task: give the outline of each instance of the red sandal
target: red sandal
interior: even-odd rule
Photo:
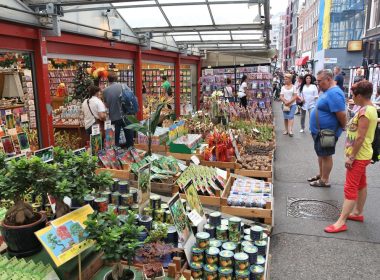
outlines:
[[[362,215],[354,216],[356,215],[350,215],[346,218],[349,220],[360,222],[364,222],[364,216]]]
[[[345,224],[338,228],[335,228],[334,225],[330,225],[325,228],[324,231],[328,233],[337,233],[342,232],[347,230],[347,226]]]

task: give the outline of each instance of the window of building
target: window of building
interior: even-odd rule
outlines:
[[[380,0],[372,0],[371,9],[370,19],[369,24],[369,28],[374,28],[379,25],[380,25],[380,12],[379,14],[380,8]]]

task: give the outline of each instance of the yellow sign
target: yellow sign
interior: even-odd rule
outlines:
[[[354,40],[352,41],[348,41],[347,44],[347,51],[362,51],[363,47],[363,42],[360,40]]]
[[[325,0],[324,15],[323,24],[323,28],[322,32],[323,36],[323,49],[329,49],[330,47],[330,32],[331,16],[331,12],[332,0]]]
[[[86,205],[66,215],[51,222],[51,226],[45,228],[35,232],[35,234],[56,265],[58,267],[77,256],[82,252],[89,248],[94,244],[94,240],[87,240],[86,237],[84,222],[87,218],[88,215],[94,212],[90,205]]]

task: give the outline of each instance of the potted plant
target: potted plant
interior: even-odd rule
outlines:
[[[46,216],[38,212],[34,212],[30,204],[24,202],[24,196],[32,194],[36,195],[45,193],[43,186],[52,183],[57,170],[55,165],[44,163],[39,157],[22,158],[17,161],[15,160],[5,163],[5,158],[2,154],[0,158],[0,197],[4,200],[12,200],[14,204],[9,208],[1,225],[1,231],[8,248],[9,255],[20,256],[26,256],[31,255],[41,250],[42,246],[33,233],[46,226]]]
[[[160,280],[164,279],[165,275],[162,264],[159,262],[155,262],[153,263],[144,264],[143,266],[143,270],[145,279],[150,280]]]
[[[152,153],[151,150],[152,142],[152,138],[154,135],[157,127],[160,121],[160,117],[162,109],[169,104],[167,103],[169,102],[161,102],[163,103],[159,103],[155,112],[150,114],[150,116],[142,125],[138,119],[134,116],[129,115],[122,118],[127,118],[128,119],[124,122],[126,123],[130,123],[127,127],[127,129],[131,129],[140,132],[146,136],[147,136],[148,140],[148,150],[147,154],[149,157]]]
[[[104,280],[131,280],[135,279],[135,274],[130,268],[130,266],[133,262],[136,250],[142,244],[138,240],[139,234],[144,230],[144,226],[135,226],[135,217],[134,213],[130,211],[126,219],[124,219],[122,223],[115,213],[111,211],[101,213],[95,212],[87,217],[87,221],[85,221],[86,231],[89,234],[87,238],[96,240],[95,249],[104,253],[103,258],[107,261],[114,264],[111,271],[110,271],[104,276]],[[122,256],[127,256],[128,260],[129,268],[125,269],[121,263]]]
[[[56,217],[60,217],[70,212],[70,207],[63,202],[64,197],[69,197],[73,200],[83,200],[84,196],[94,190],[106,189],[113,185],[112,176],[108,173],[104,172],[99,174],[95,174],[98,158],[91,156],[86,152],[76,155],[71,151],[65,151],[64,149],[56,147],[54,150],[54,155],[55,163],[57,166],[57,171],[55,175],[55,180],[52,180],[51,183],[44,186],[47,193],[55,198],[56,202]]]

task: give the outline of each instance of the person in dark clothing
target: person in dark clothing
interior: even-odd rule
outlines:
[[[339,66],[335,66],[337,67],[334,67],[334,80],[337,86],[344,92],[344,85],[343,87],[344,82],[344,78],[341,72],[341,68]]]
[[[123,118],[122,120],[121,110],[120,95],[122,91],[122,85],[119,83],[117,83],[117,77],[114,72],[110,72],[108,78],[110,85],[105,89],[103,94],[105,103],[109,110],[109,117],[112,123],[115,127],[115,145],[120,147],[120,133],[122,128],[125,135],[127,148],[132,147],[134,142],[133,139],[134,135],[134,131],[126,128],[128,124],[124,123]]]

